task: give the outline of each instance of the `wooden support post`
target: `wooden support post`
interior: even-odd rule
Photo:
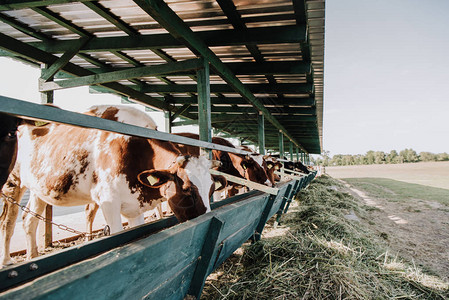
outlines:
[[[279,131],[279,151],[280,159],[284,159],[284,147],[283,132],[281,131]]]
[[[268,201],[262,214],[258,224],[256,228],[256,230],[252,238],[252,241],[255,242],[259,241],[261,238],[262,232],[266,223],[268,220],[269,216],[269,212],[270,212],[275,200],[277,196],[278,195],[270,195],[268,199]]]
[[[211,142],[212,138],[211,133],[211,114],[210,91],[209,64],[209,62],[205,60],[202,60],[203,64],[203,68],[197,70],[197,79],[198,101],[198,115],[199,135],[199,139],[207,142]],[[201,153],[205,153],[209,152],[210,159],[211,157],[211,152],[201,148]]]
[[[293,160],[293,143],[290,141],[289,145],[290,159],[292,162]]]
[[[188,294],[197,298],[194,299],[199,299],[206,279],[208,275],[211,271],[213,267],[214,262],[212,258],[219,241],[218,239],[223,226],[223,222],[219,219],[217,217],[213,217],[209,226],[200,256],[194,273],[192,279],[188,293]]]
[[[276,220],[274,224],[274,228],[275,228],[280,224],[280,220],[283,213],[284,208],[290,194],[291,193],[292,185],[289,185],[287,188],[284,196],[278,211],[277,210],[277,215]]]
[[[299,149],[297,146],[296,148],[296,161],[300,161],[299,153]]]
[[[307,177],[303,177],[298,182],[297,188],[295,188],[295,194],[304,186]],[[294,195],[293,194],[291,198],[287,200],[286,207],[285,206],[283,213],[286,214],[292,201]]]
[[[259,112],[258,117],[258,136],[259,150],[259,154],[264,155],[265,155],[265,139],[264,120],[264,116],[263,114]]]
[[[44,249],[52,245],[52,224],[48,222],[46,223],[40,220],[38,227],[39,228],[38,235],[39,236],[38,241],[38,245],[40,249]],[[54,103],[54,91],[49,91],[47,92],[41,92],[41,104],[50,104]],[[44,211],[44,217],[48,220],[52,221],[52,206],[49,204],[47,204]],[[48,65],[42,63],[41,68],[41,75],[48,74]],[[45,77],[49,80],[53,80],[53,75]]]
[[[164,112],[165,122],[165,128],[167,133],[172,133],[172,115],[170,111],[166,111]]]

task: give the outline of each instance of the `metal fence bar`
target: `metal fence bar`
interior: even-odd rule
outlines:
[[[234,153],[249,155],[252,153],[237,148],[233,148],[188,138],[167,133],[131,125],[91,116],[66,110],[48,106],[40,105],[24,101],[3,96],[0,96],[0,112],[6,113],[27,118],[50,121],[83,127],[111,131],[127,135],[145,138],[149,138],[183,144],[201,147],[209,149],[218,150]]]
[[[219,175],[223,176],[229,181],[246,186],[250,188],[254,189],[273,195],[277,195],[279,190],[278,188],[274,188],[266,186],[265,185],[254,182],[241,178],[234,176],[215,170],[211,169],[212,170],[209,170],[212,175]]]

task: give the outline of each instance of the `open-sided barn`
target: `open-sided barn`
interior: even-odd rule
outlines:
[[[119,94],[123,100],[142,104],[149,110],[165,111],[168,133],[132,126],[0,96],[0,112],[16,116],[113,131],[133,136],[149,138],[242,154],[251,154],[246,151],[212,143],[212,130],[220,136],[238,138],[243,145],[255,145],[261,154],[275,153],[293,160],[308,161],[308,155],[322,151],[324,40],[325,0],[197,0],[188,1],[180,0],[79,0],[6,0],[0,2],[0,54],[41,68],[41,76],[38,80],[43,103],[53,103],[53,91],[88,85],[92,92]],[[188,294],[199,296],[205,277],[249,237],[259,238],[265,222],[273,215],[282,213],[295,193],[313,178],[312,174],[281,184],[267,193],[254,191],[215,203],[212,212],[146,238],[141,238],[177,222],[171,218],[106,238],[40,261],[5,268],[0,272],[2,293],[0,298],[15,298],[33,294],[37,297],[79,297],[73,291],[92,294],[93,285],[100,298],[158,297],[181,299]],[[199,125],[199,140],[169,134],[173,126]],[[20,283],[55,270],[60,270],[35,280],[30,285],[9,289]],[[97,254],[92,260],[69,265]],[[138,238],[139,242],[121,245]],[[63,274],[67,280],[56,280]]]

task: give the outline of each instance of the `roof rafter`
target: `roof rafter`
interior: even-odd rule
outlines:
[[[287,43],[298,43],[305,40],[305,25],[291,25],[282,27],[278,26],[257,28],[249,28],[246,32],[232,29],[205,31],[195,32],[196,36],[209,47],[214,46],[226,46],[246,44],[264,44]],[[183,43],[169,34],[152,34],[137,36],[105,37],[93,37],[81,50],[81,52],[109,51],[114,50],[137,50],[160,49],[175,48],[186,47]],[[52,41],[47,43],[41,42],[34,42],[29,44],[51,53],[61,53],[66,51],[72,47],[76,40],[63,40],[59,41]]]
[[[21,42],[1,33],[0,34],[0,48],[17,54],[35,62],[51,65],[57,61],[58,57],[48,54],[25,43]],[[104,83],[102,86],[120,94],[128,96],[134,99],[137,99],[145,105],[149,105],[161,109],[167,109],[169,108],[166,103],[159,101],[152,97],[135,90],[133,88],[117,83]],[[62,69],[64,71],[77,76],[82,76],[93,75],[94,73],[71,63],[67,63]]]

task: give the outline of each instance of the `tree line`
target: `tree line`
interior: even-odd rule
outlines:
[[[338,154],[331,157],[329,151],[325,151],[320,157],[311,159],[315,165],[330,166],[360,165],[381,164],[391,164],[410,163],[419,162],[442,161],[449,161],[449,155],[447,152],[436,154],[429,152],[421,152],[418,154],[414,149],[404,149],[398,153],[396,150],[392,150],[388,153],[381,151],[369,151],[364,155],[361,154],[351,155]]]

